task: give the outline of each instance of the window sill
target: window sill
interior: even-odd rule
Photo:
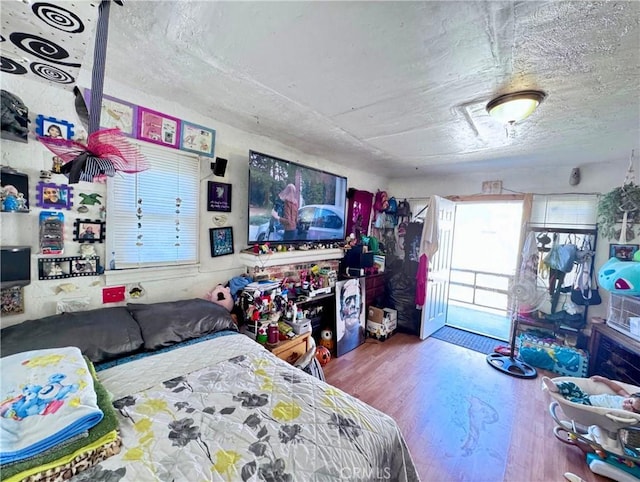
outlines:
[[[195,276],[199,274],[199,265],[190,265],[186,266],[164,267],[137,268],[121,270],[105,270],[106,285],[112,285],[163,280]]]

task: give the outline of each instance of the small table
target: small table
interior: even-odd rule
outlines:
[[[275,355],[279,358],[289,363],[293,364],[303,355],[308,351],[309,345],[309,339],[312,333],[308,332],[274,344],[265,344],[264,346]]]

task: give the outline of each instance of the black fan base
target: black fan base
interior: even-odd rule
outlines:
[[[533,367],[522,361],[511,356],[499,354],[500,353],[492,353],[486,356],[487,363],[492,367],[508,375],[520,378],[537,378],[537,370]]]

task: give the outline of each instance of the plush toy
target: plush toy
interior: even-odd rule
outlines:
[[[319,345],[322,346],[326,347],[329,351],[332,351],[334,347],[333,335],[332,330],[326,328],[321,331]]]
[[[207,299],[210,301],[220,305],[227,309],[230,313],[234,306],[234,302],[229,287],[225,287],[219,283],[212,291],[207,294]]]
[[[640,296],[640,263],[633,261],[621,261],[612,256],[599,270],[598,279],[600,286],[604,289],[613,293],[625,295]]]

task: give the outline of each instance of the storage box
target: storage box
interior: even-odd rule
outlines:
[[[397,310],[392,309],[388,308],[384,308],[383,310],[384,314],[384,318],[388,323],[388,324],[391,329],[391,330],[395,330],[397,326]]]
[[[383,341],[393,334],[394,329],[392,329],[390,323],[384,319],[382,323],[378,323],[368,320],[366,324],[367,331],[369,336]]]
[[[299,335],[312,331],[311,320],[307,318],[301,318],[289,322],[293,329],[295,334]]]
[[[397,311],[389,308],[382,309],[372,306],[368,309],[366,326],[369,336],[383,340],[390,336],[394,332],[397,327]]]
[[[640,316],[640,298],[636,297],[619,295],[611,293],[610,296],[608,316],[607,321],[607,325],[624,334],[640,342],[640,323],[638,319]]]

